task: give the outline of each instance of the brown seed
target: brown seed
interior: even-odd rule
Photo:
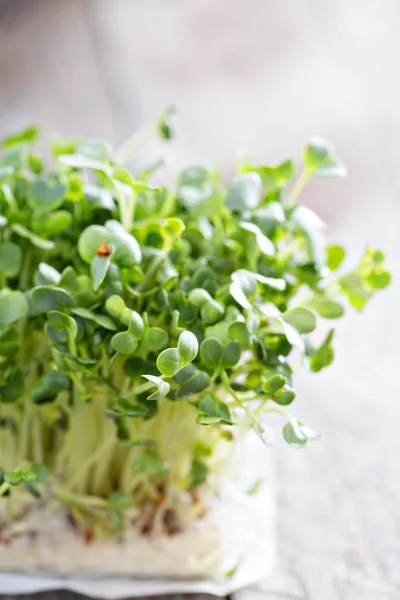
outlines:
[[[94,537],[93,531],[89,529],[89,530],[84,531],[83,535],[84,539],[85,544],[89,544],[93,541]]]
[[[110,256],[112,252],[108,245],[103,240],[100,245],[96,252],[97,256],[101,257],[105,257]]]

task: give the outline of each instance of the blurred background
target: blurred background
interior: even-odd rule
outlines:
[[[397,0],[190,0],[0,0],[0,137],[31,123],[41,123],[45,134],[104,136],[116,144],[159,114],[171,102],[179,107],[179,137],[168,150],[167,179],[184,166],[199,162],[218,163],[226,174],[233,171],[236,153],[244,152],[261,162],[276,163],[287,157],[299,158],[309,136],[315,133],[332,141],[350,171],[347,180],[313,181],[304,194],[303,199],[327,221],[329,238],[349,247],[349,261],[362,255],[367,242],[385,249],[395,282],[359,316],[351,313],[339,327],[336,340],[337,359],[333,367],[319,375],[300,374],[298,380],[300,391],[296,414],[326,435],[326,441],[299,453],[277,441],[276,457],[279,485],[279,560],[276,574],[253,594],[266,598],[358,600],[400,598],[400,386],[397,379],[400,369],[399,267],[400,263],[400,142],[400,6]]]

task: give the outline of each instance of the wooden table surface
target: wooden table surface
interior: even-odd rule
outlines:
[[[336,365],[320,375],[298,374],[297,414],[326,435],[326,441],[297,452],[277,440],[274,451],[279,490],[279,542],[277,571],[262,584],[237,593],[236,600],[389,600],[400,598],[400,353],[399,285],[400,243],[400,76],[400,13],[397,0],[289,0],[279,3],[268,0],[146,0],[0,0],[0,136],[33,121],[43,123],[44,132],[106,136],[116,143],[157,114],[168,102],[179,104],[181,133],[169,155],[175,158],[167,173],[174,174],[183,164],[217,160],[228,174],[235,152],[245,150],[260,160],[271,161],[298,154],[310,134],[317,133],[333,141],[350,169],[348,180],[313,182],[303,200],[319,211],[328,223],[330,238],[348,245],[350,258],[358,257],[367,241],[385,248],[396,281],[361,316],[352,314],[338,327]],[[72,593],[43,594],[43,598],[72,598]]]

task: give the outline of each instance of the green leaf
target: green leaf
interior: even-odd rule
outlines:
[[[201,166],[194,166],[187,168],[180,174],[179,179],[179,184],[183,186],[187,186],[200,187],[204,185],[207,181],[208,177],[208,173],[207,169]]]
[[[303,354],[305,350],[304,341],[300,333],[294,326],[287,322],[283,319],[277,318],[278,321],[281,325],[283,329],[285,335],[289,343],[300,350]]]
[[[44,209],[48,211],[51,211],[61,206],[64,200],[66,190],[65,186],[59,183],[51,184],[48,180],[42,179],[37,179],[29,185],[27,192],[27,199],[33,209]]]
[[[100,256],[96,255],[93,259],[91,263],[91,274],[93,281],[93,285],[94,291],[97,291],[102,284],[107,274],[108,269],[111,261],[111,256]]]
[[[161,117],[158,122],[158,132],[161,139],[168,140],[174,138],[176,125],[175,124],[175,115],[176,109],[172,106],[167,108],[167,109]]]
[[[313,354],[309,359],[310,367],[313,372],[318,372],[332,363],[334,359],[334,351],[331,344],[333,339],[334,331],[332,328],[321,345]]]
[[[21,144],[30,144],[34,142],[37,138],[40,130],[38,126],[34,125],[35,126],[30,126],[14,134],[8,136],[1,141],[1,145],[5,148],[10,148],[16,145]]]
[[[111,260],[123,268],[129,268],[141,262],[141,252],[140,247],[135,238],[131,235],[116,221],[106,221],[105,226],[95,225],[91,225],[84,230],[81,235],[78,242],[78,251],[81,257],[86,263],[90,264],[96,255],[103,242],[108,246],[114,246],[115,250],[112,254]]]
[[[41,262],[39,264],[37,277],[35,282],[39,285],[55,285],[59,284],[61,280],[61,276],[59,272],[53,267],[47,263]]]
[[[173,376],[183,367],[182,360],[181,356],[178,349],[173,348],[169,348],[161,352],[157,359],[157,366],[159,370],[164,376],[169,377]]]
[[[47,479],[48,473],[48,468],[43,464],[36,464],[32,466],[30,470],[35,474],[36,474],[36,480],[34,480],[38,483],[42,483]]]
[[[290,445],[296,448],[300,448],[304,446],[307,442],[307,437],[303,433],[297,421],[293,420],[285,424],[283,431],[283,436],[286,442]]]
[[[43,236],[50,237],[58,236],[64,233],[67,228],[72,224],[73,220],[72,216],[67,210],[60,210],[50,213],[45,209],[41,209],[34,212],[32,220],[32,229]]]
[[[316,319],[315,315],[313,311],[307,308],[303,307],[296,307],[286,311],[282,316],[286,323],[288,323],[297,329],[299,332],[304,334],[309,333],[316,328]]]
[[[178,349],[182,362],[182,367],[193,361],[197,354],[199,346],[196,336],[192,332],[188,331],[183,331],[178,340]]]
[[[262,387],[264,393],[272,398],[274,397],[275,393],[279,390],[284,386],[286,382],[286,378],[279,374],[275,374],[268,378],[264,383]]]
[[[240,345],[235,342],[228,342],[224,347],[218,339],[210,337],[204,340],[201,345],[200,350],[200,356],[204,365],[214,370],[221,368],[232,368],[240,360],[241,354],[241,350]]]
[[[112,171],[112,178],[117,181],[126,184],[131,187],[132,191],[136,194],[145,190],[154,189],[145,182],[140,180],[134,179],[128,170],[120,167],[114,167]]]
[[[231,211],[240,212],[253,209],[257,207],[260,201],[261,187],[261,179],[258,173],[249,172],[235,176],[230,185],[229,184],[226,200],[226,205]]]
[[[366,282],[369,286],[375,290],[384,289],[390,284],[391,280],[391,274],[386,270],[382,268],[375,268],[371,273],[366,276]]]
[[[108,297],[105,303],[105,307],[110,316],[119,321],[121,321],[127,324],[129,323],[131,311],[125,306],[125,302],[120,296],[116,295],[111,295],[113,296]],[[125,315],[128,315],[128,320],[129,321],[125,322]]]
[[[234,280],[230,285],[229,289],[230,293],[233,298],[242,308],[247,309],[251,309],[251,304],[248,299],[239,282]]]
[[[257,292],[258,288],[258,283],[277,290],[283,291],[286,287],[286,283],[283,279],[277,278],[266,277],[260,274],[249,271],[245,269],[239,269],[231,274],[232,282],[229,289],[230,293],[239,305],[246,309],[251,308],[251,301]]]
[[[211,325],[222,318],[224,314],[224,307],[218,302],[212,299],[201,306],[200,314],[202,321],[207,325]]]
[[[10,278],[14,277],[18,275],[21,267],[23,253],[19,246],[11,242],[3,242],[0,246],[0,271],[5,277]]]
[[[152,375],[143,375],[144,378],[153,383],[157,386],[157,391],[149,396],[148,396],[147,400],[156,400],[165,397],[169,393],[170,389],[170,385],[164,381],[160,378]]]
[[[185,367],[174,377],[174,381],[180,384],[179,390],[175,393],[177,398],[181,398],[197,394],[205,390],[210,384],[210,378],[208,374],[199,370],[194,365],[190,364]]]
[[[47,240],[37,235],[18,223],[14,223],[12,226],[12,230],[18,235],[23,238],[28,240],[32,245],[40,249],[45,250],[50,250],[54,248],[55,244],[53,241]]]
[[[295,166],[293,160],[287,160],[276,166],[269,166],[265,165],[259,166],[245,166],[240,170],[251,171],[258,173],[260,175],[263,185],[267,187],[268,191],[280,190],[286,186],[293,178],[295,174]]]
[[[247,326],[244,322],[234,322],[229,327],[229,335],[231,339],[239,344],[243,347],[246,347],[250,345],[251,339],[250,333]]]
[[[265,235],[272,236],[275,232],[278,226],[284,223],[286,219],[283,207],[279,202],[269,202],[267,205],[260,208],[253,212],[253,220],[260,228]]]
[[[108,165],[100,161],[89,158],[81,154],[64,154],[57,156],[58,160],[62,165],[74,168],[83,169],[87,169],[96,170],[102,172],[111,178],[112,170]]]
[[[4,333],[0,335],[0,356],[8,357],[10,358],[14,356],[18,353],[19,348],[18,344],[19,340],[19,336],[16,330],[12,329],[7,329]]]
[[[293,389],[287,384],[284,385],[284,386],[277,391],[274,395],[273,400],[278,404],[284,406],[289,405],[294,399],[296,394],[295,393]]]
[[[42,312],[48,312],[52,310],[58,310],[71,307],[73,303],[70,293],[64,289],[50,286],[38,286],[32,289],[32,298],[35,304],[40,310]]]
[[[246,309],[251,307],[249,300],[257,293],[257,281],[251,272],[242,269],[232,273],[231,278],[232,278],[232,282],[230,286],[230,293],[239,305]]]
[[[320,440],[324,437],[317,432],[314,431],[300,422],[292,418],[283,428],[283,436],[286,442],[292,446],[296,448],[301,448],[305,446],[308,441],[316,441]]]
[[[37,477],[35,473],[28,471],[10,471],[5,473],[4,474],[4,481],[12,486],[17,486],[25,482],[29,483],[35,481]]]
[[[257,245],[262,254],[267,256],[271,256],[275,254],[275,247],[271,240],[266,236],[262,232],[258,226],[250,222],[246,222],[242,221],[240,224],[241,229],[253,234],[255,238]]]
[[[56,310],[48,312],[48,321],[50,325],[56,329],[64,329],[68,330],[71,334],[72,338],[76,338],[78,331],[77,323],[72,317]]]
[[[156,327],[150,327],[146,332],[143,340],[145,345],[148,350],[154,352],[158,352],[163,349],[167,346],[169,341],[169,337],[168,333],[164,330],[160,328]]]
[[[134,459],[131,464],[131,468],[134,473],[145,473],[151,477],[154,478],[162,477],[166,472],[167,470],[167,465],[161,457],[157,455],[153,454],[145,454]]]
[[[310,303],[310,307],[320,314],[323,318],[330,319],[334,319],[342,317],[344,313],[344,308],[342,304],[334,300],[332,300],[323,296],[315,296]]]
[[[0,327],[3,327],[17,321],[26,316],[28,309],[28,304],[25,296],[22,292],[5,289],[0,292]]]
[[[221,365],[224,369],[228,369],[234,367],[239,361],[241,357],[241,350],[240,345],[235,342],[230,342],[223,347],[222,355],[221,360]]]
[[[223,347],[221,343],[217,339],[210,337],[212,338],[206,338],[202,343],[200,347],[200,357],[202,362],[205,366],[214,370],[220,368],[220,365],[222,357]]]
[[[350,304],[358,310],[361,310],[368,302],[372,294],[371,288],[366,285],[364,278],[361,273],[354,271],[340,278],[338,281],[341,291],[345,294]]]
[[[199,410],[204,414],[198,415],[197,422],[201,424],[224,423],[229,425],[233,424],[230,412],[228,406],[221,401],[217,400],[212,394],[205,394],[200,400],[198,406]],[[211,422],[203,418],[204,415],[214,420]]]
[[[314,175],[320,177],[342,177],[347,174],[347,170],[342,161],[336,157],[335,150],[331,144],[321,138],[314,136],[316,137],[311,138],[309,143],[305,150],[304,157],[304,164],[307,170],[311,172]]]
[[[59,393],[69,389],[71,383],[69,378],[62,372],[54,370],[49,370],[45,375],[41,377],[35,387],[32,389],[31,394],[32,400],[37,404],[46,404],[54,401]]]
[[[42,498],[41,497],[41,495],[38,489],[33,483],[27,482],[25,482],[24,487],[25,490],[32,496],[36,499]]]
[[[192,488],[197,487],[201,485],[206,482],[209,473],[209,469],[205,463],[199,458],[195,457],[192,462],[191,481],[190,487]]]
[[[93,322],[107,330],[114,331],[118,328],[117,327],[112,319],[106,315],[96,313],[90,310],[83,307],[72,308],[72,312],[78,316],[79,316]]]
[[[330,270],[334,271],[338,269],[342,263],[345,257],[345,250],[342,246],[336,245],[331,245],[327,247],[327,265]]]
[[[291,219],[297,231],[303,236],[310,260],[315,263],[317,269],[322,269],[326,263],[326,249],[325,228],[325,224],[310,208],[303,206],[297,206],[293,212]]]
[[[229,336],[229,329],[230,323],[227,321],[222,321],[214,325],[207,327],[205,331],[206,338],[214,338],[218,340],[222,345],[229,343],[231,340]]]
[[[138,339],[133,335],[129,332],[121,332],[114,335],[111,340],[111,345],[114,350],[122,354],[133,354],[138,346]]]
[[[0,184],[4,183],[5,182],[12,176],[14,172],[14,168],[11,166],[0,166]],[[2,216],[2,223],[1,227],[4,227],[7,222],[6,218]],[[3,222],[4,218],[5,222]]]
[[[79,155],[84,156],[95,161],[110,161],[112,154],[112,146],[107,140],[99,138],[92,138],[90,139],[84,139],[78,142],[76,146],[75,150]]]
[[[0,401],[3,403],[12,403],[19,399],[22,395],[24,391],[25,385],[23,373],[18,369],[14,369],[0,385]]]
[[[126,510],[132,507],[133,503],[133,499],[132,495],[125,493],[121,491],[113,491],[108,498],[108,505],[112,508],[118,510]]]

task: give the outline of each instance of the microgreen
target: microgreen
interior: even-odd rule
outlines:
[[[267,441],[263,423],[273,411],[284,418],[283,439],[296,448],[321,437],[288,411],[295,399],[293,366],[299,363],[316,373],[333,363],[333,328],[326,334],[325,320],[334,325],[349,305],[360,311],[373,295],[391,282],[382,251],[367,247],[358,265],[346,268],[344,247],[327,244],[324,222],[310,209],[300,204],[298,195],[313,177],[343,176],[346,170],[330,144],[314,137],[306,147],[299,176],[291,159],[274,166],[245,164],[226,186],[215,171],[196,165],[185,170],[170,189],[151,187],[149,179],[154,167],[133,173],[124,166],[143,143],[156,137],[171,138],[173,110],[169,109],[158,120],[115,152],[108,142],[98,139],[53,140],[53,163],[48,170],[32,149],[39,132],[34,126],[7,138],[1,143],[0,170],[0,497],[8,503],[20,494],[62,501],[73,514],[80,510],[79,523],[94,524],[101,535],[122,529],[128,511],[164,501],[163,507],[179,511],[179,495],[208,485],[210,473],[219,468],[213,458],[222,447],[251,427],[263,443]]]

